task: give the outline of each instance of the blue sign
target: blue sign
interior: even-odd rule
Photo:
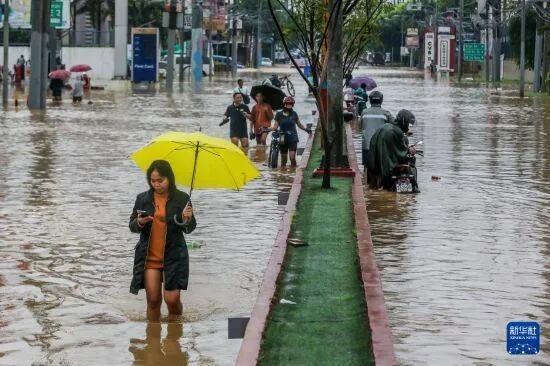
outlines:
[[[538,353],[540,348],[540,325],[536,322],[509,322],[507,326],[507,353],[514,355],[533,355]]]
[[[157,82],[158,66],[158,34],[146,34],[134,33],[132,45],[133,50],[132,75],[132,81],[137,82]]]

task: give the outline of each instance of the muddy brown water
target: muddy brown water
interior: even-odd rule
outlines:
[[[384,106],[394,115],[403,107],[415,112],[418,123],[414,128],[413,141],[423,140],[425,156],[417,159],[421,195],[405,195],[376,191],[366,191],[366,198],[376,257],[381,273],[381,278],[399,365],[550,365],[550,359],[550,192],[550,98],[519,99],[516,93],[506,89],[501,91],[470,85],[463,87],[404,71],[375,70],[371,72],[384,94]],[[511,356],[506,353],[506,325],[509,321],[536,320],[542,328],[541,351],[537,356]],[[432,176],[439,176],[441,180],[432,180]]]
[[[232,80],[219,76],[211,82],[205,80],[202,90],[196,90],[188,83],[176,85],[170,97],[162,88],[134,87],[124,83],[108,83],[105,92],[92,92],[93,105],[71,106],[66,95],[63,104],[55,106],[49,103],[46,114],[32,114],[25,109],[0,112],[0,292],[0,365],[183,365],[233,365],[241,340],[228,340],[227,321],[228,317],[249,316],[257,294],[283,211],[277,204],[277,192],[289,190],[293,176],[293,170],[271,170],[266,167],[266,150],[252,145],[249,155],[261,172],[261,178],[252,182],[240,192],[224,191],[196,191],[193,198],[199,227],[187,240],[200,244],[200,248],[190,249],[190,290],[183,292],[184,324],[148,325],[145,319],[145,299],[143,290],[137,297],[129,293],[134,248],[138,237],[128,231],[127,222],[136,194],[147,189],[144,175],[126,157],[154,137],[166,131],[202,131],[213,136],[228,137],[228,126],[218,127],[225,109],[231,102]],[[305,123],[312,122],[312,101],[304,95],[305,86],[294,76],[297,92],[297,109]],[[260,76],[251,74],[244,77],[248,87]],[[301,146],[307,139],[301,134]]]

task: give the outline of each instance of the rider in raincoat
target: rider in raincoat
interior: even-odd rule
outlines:
[[[375,132],[370,141],[370,151],[368,163],[369,174],[370,172],[381,179],[381,185],[386,189],[390,189],[392,185],[392,174],[394,169],[397,165],[408,163],[407,154],[416,155],[416,150],[414,146],[410,147],[407,135],[410,125],[415,123],[415,117],[409,110],[401,110],[393,121],[385,124]],[[416,186],[416,168],[411,167],[415,176],[413,186]]]

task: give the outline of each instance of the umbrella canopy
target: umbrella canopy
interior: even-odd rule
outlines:
[[[222,139],[211,137],[199,132],[193,133],[169,132],[155,138],[148,145],[133,153],[130,157],[141,170],[146,171],[154,160],[165,160],[169,162],[175,174],[176,183],[194,189],[233,189],[238,190],[248,182],[260,176],[258,171],[242,150],[230,142]]]
[[[78,65],[72,66],[70,69],[71,72],[86,72],[92,70],[92,68],[88,65],[84,64],[80,64]]]
[[[264,84],[260,85],[256,85],[251,88],[250,96],[254,98],[257,93],[262,93],[265,102],[271,105],[273,110],[278,110],[283,108],[283,101],[285,94],[281,89],[268,84]]]
[[[71,72],[70,72],[66,70],[55,70],[51,72],[50,72],[48,76],[48,78],[53,79],[67,80],[68,79],[71,77]]]
[[[365,83],[367,86],[367,91],[371,91],[377,87],[375,80],[370,77],[366,76],[360,76],[354,78],[350,80],[349,86],[355,89],[359,87],[360,87],[361,84]]]

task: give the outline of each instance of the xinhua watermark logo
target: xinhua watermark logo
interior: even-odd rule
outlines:
[[[533,355],[538,353],[540,348],[540,325],[536,322],[509,322],[507,326],[507,353],[514,355]]]

